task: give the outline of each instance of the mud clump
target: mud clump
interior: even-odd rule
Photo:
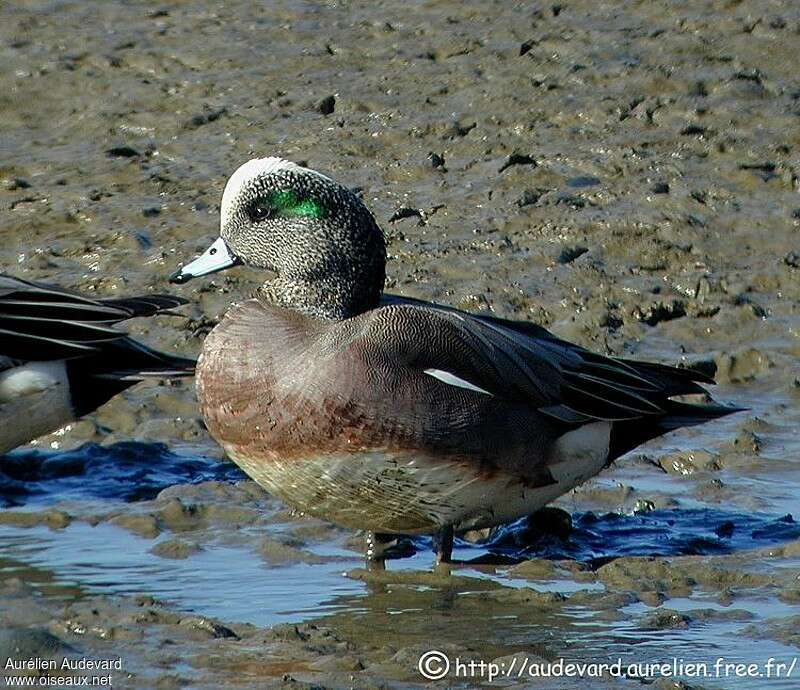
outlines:
[[[620,558],[600,567],[597,572],[597,577],[611,589],[662,593],[674,596],[688,596],[698,583],[695,579],[678,569],[673,568],[668,561],[661,559],[631,558]]]
[[[751,348],[735,353],[724,353],[716,360],[717,370],[717,381],[724,383],[741,383],[753,380],[769,371],[775,365],[769,355],[755,348]]]
[[[179,559],[185,559],[197,553],[202,550],[201,546],[195,542],[175,538],[160,542],[153,547],[150,552],[162,558]]]

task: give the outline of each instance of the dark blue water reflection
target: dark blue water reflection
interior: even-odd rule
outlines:
[[[464,560],[480,559],[498,562],[512,562],[529,558],[574,559],[597,566],[619,556],[651,556],[721,554],[800,538],[800,525],[789,515],[782,516],[735,512],[709,508],[656,510],[628,515],[614,513],[598,514],[592,512],[574,513],[570,525],[568,516],[524,518],[494,531],[490,538],[477,544],[457,539],[457,555]],[[94,498],[115,502],[130,502],[152,499],[163,489],[173,485],[211,480],[231,482],[247,478],[234,464],[200,455],[176,452],[161,444],[124,442],[106,446],[88,444],[71,451],[20,450],[0,458],[0,506],[11,507],[44,504],[66,499]],[[415,538],[405,541],[398,555],[430,550],[430,539]]]
[[[0,457],[0,507],[35,505],[59,500],[88,497],[128,502],[153,499],[162,489],[176,484],[193,483],[210,480],[233,481],[244,479],[245,475],[234,464],[203,456],[175,453],[162,443],[123,442],[107,446],[87,444],[70,451],[58,452],[38,450],[18,450]]]

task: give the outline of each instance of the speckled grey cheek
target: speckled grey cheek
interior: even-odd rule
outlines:
[[[260,289],[261,296],[274,303],[325,318],[342,319],[376,306],[385,280],[386,249],[383,234],[372,215],[353,193],[333,181],[314,172],[279,171],[253,179],[232,199],[232,214],[221,230],[221,234],[235,254],[249,265],[274,271],[279,275]],[[326,210],[323,218],[278,216],[258,223],[251,222],[247,208],[255,199],[270,193],[290,190],[301,198],[312,198]]]

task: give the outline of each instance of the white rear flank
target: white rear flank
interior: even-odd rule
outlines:
[[[0,372],[0,455],[39,436],[56,430],[76,418],[71,403],[68,379],[64,360],[45,362],[33,362]]]
[[[599,472],[606,464],[608,457],[612,422],[601,421],[587,424],[558,438],[554,445],[551,462],[548,466],[552,475],[559,484],[569,485],[573,487],[587,480]]]
[[[608,455],[612,422],[600,421],[587,424],[563,435],[556,440],[552,463],[558,463],[560,457],[565,461],[580,458],[588,462],[605,462]]]

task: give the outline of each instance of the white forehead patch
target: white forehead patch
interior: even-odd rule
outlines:
[[[321,173],[302,167],[291,161],[277,157],[267,157],[258,159],[252,159],[241,165],[229,178],[224,190],[221,203],[221,226],[225,225],[233,211],[233,206],[241,190],[250,180],[280,171],[300,171],[324,177]]]

